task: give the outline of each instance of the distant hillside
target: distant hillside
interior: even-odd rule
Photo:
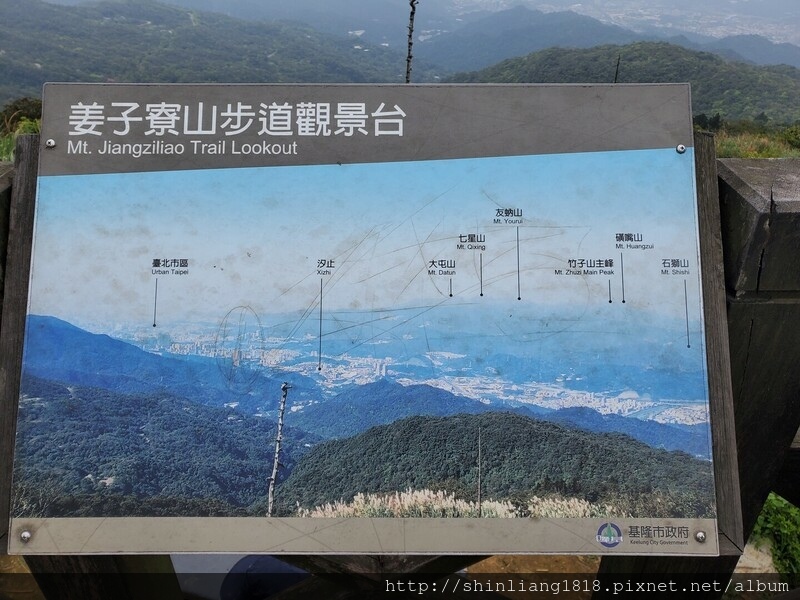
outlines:
[[[800,47],[787,43],[775,43],[761,36],[755,35],[738,35],[725,37],[702,44],[698,44],[695,49],[709,51],[721,54],[730,53],[746,61],[761,65],[777,65],[784,64],[800,68]],[[686,47],[693,48],[692,43],[685,43]]]
[[[387,0],[359,9],[366,0],[334,10],[309,0],[282,5],[273,10],[254,0],[233,4],[215,0],[172,0],[193,8],[181,8],[152,1],[83,3],[73,7],[32,0],[0,0],[0,106],[22,96],[39,96],[44,81],[107,82],[252,82],[256,83],[353,82],[403,82],[405,74],[405,41],[408,7],[395,5]],[[800,119],[796,98],[800,79],[797,69],[786,66],[758,67],[734,60],[800,66],[800,47],[775,43],[754,35],[699,41],[680,36],[671,38],[678,45],[715,52],[709,55],[653,42],[629,43],[647,36],[570,12],[545,13],[520,7],[492,13],[473,14],[459,22],[446,11],[426,7],[417,23],[413,80],[418,83],[435,80],[455,70],[471,71],[493,65],[476,74],[460,75],[453,81],[613,82],[617,58],[623,52],[618,82],[692,82],[696,113],[721,113],[726,119],[751,118],[763,113],[778,124]],[[216,13],[198,11],[197,6],[255,20],[246,21]],[[300,21],[340,34],[323,33]],[[290,22],[273,20],[286,17],[298,20]],[[509,64],[496,62],[519,56]],[[549,47],[533,57],[524,55]],[[378,43],[391,38],[387,48]],[[629,44],[621,47],[597,44]]]
[[[800,95],[800,70],[788,66],[760,67],[738,62],[729,62],[714,54],[690,50],[662,42],[640,42],[621,46],[607,45],[589,49],[567,49],[553,48],[530,54],[524,57],[507,60],[488,68],[470,73],[463,73],[450,78],[451,82],[495,83],[614,83],[617,62],[619,61],[618,83],[653,83],[690,82],[692,86],[693,112],[711,114],[719,113],[726,119],[752,119],[762,113],[774,123],[791,123],[800,119],[800,107],[796,100]]]
[[[386,379],[367,384],[341,387],[333,398],[323,395],[313,380],[289,370],[263,370],[252,372],[253,382],[244,389],[230,388],[213,358],[154,354],[106,335],[93,334],[54,317],[33,315],[27,318],[25,373],[70,385],[105,389],[115,393],[130,394],[166,393],[216,407],[234,403],[245,414],[263,414],[276,419],[281,382],[288,381],[294,388],[287,423],[326,438],[343,438],[358,434],[369,428],[416,415],[442,416],[463,413],[478,413],[511,408],[496,402],[491,405],[427,385],[405,385]],[[602,415],[588,408],[575,408],[552,411],[531,404],[513,409],[519,413],[590,431],[625,433],[656,448],[679,449],[696,456],[708,457],[708,432],[705,425],[691,427],[667,424],[616,415]],[[538,367],[535,363],[498,355],[508,377],[518,370],[521,381]],[[651,369],[646,372],[637,371],[643,391],[652,388],[670,389],[664,380],[668,374]],[[612,386],[616,371],[605,369],[601,385]],[[549,367],[554,379],[563,369],[563,365],[554,364]],[[688,385],[697,374],[684,373],[679,380]],[[571,382],[577,389],[597,376]],[[674,395],[679,398],[684,392],[677,388]]]
[[[230,388],[213,358],[163,355],[154,354],[106,335],[93,334],[54,317],[29,315],[26,325],[26,350],[23,370],[32,375],[73,385],[106,389],[116,393],[137,394],[163,392],[187,398],[199,403],[220,406],[226,403],[237,402],[241,410],[252,413],[273,408],[279,400],[281,382],[288,381],[293,385],[293,399],[303,399],[312,394],[313,383],[297,373],[271,373],[267,371],[254,374],[252,385],[245,389]]]
[[[641,35],[617,26],[604,24],[592,18],[572,12],[555,12],[547,13],[518,6],[511,9],[494,13],[477,20],[473,20],[454,31],[437,36],[417,44],[415,54],[419,57],[453,71],[475,70],[489,66],[508,58],[522,56],[531,52],[551,47],[586,48],[603,44],[625,44],[641,39]]]
[[[287,422],[326,438],[342,438],[351,436],[377,425],[381,425],[414,415],[440,416],[461,413],[477,413],[493,410],[488,406],[478,401],[460,397],[441,389],[425,385],[406,386],[387,380],[381,380],[370,384],[354,386],[339,393],[335,398],[319,403],[312,404],[289,415]]]
[[[613,432],[627,435],[654,448],[662,448],[668,450],[680,450],[694,456],[709,459],[711,446],[708,424],[684,425],[666,424],[653,421],[611,414],[601,414],[587,407],[573,407],[553,411],[536,417],[563,425],[597,433],[608,433]]]
[[[458,0],[438,0],[421,4],[416,12],[415,29],[418,37],[414,55],[425,60],[441,52],[441,65],[456,70],[473,70],[516,56],[552,46],[586,48],[603,44],[655,40],[666,41],[692,49],[711,51],[757,64],[788,64],[800,68],[800,47],[784,43],[775,43],[758,35],[734,35],[718,38],[700,34],[695,22],[687,21],[706,11],[706,26],[716,22],[716,31],[727,30],[721,19],[729,20],[737,12],[739,19],[758,15],[750,30],[764,31],[763,17],[774,19],[782,12],[787,18],[783,25],[788,25],[795,11],[796,0],[783,0],[787,4],[779,8],[763,6],[766,2],[737,2],[735,7],[687,2],[676,11],[675,1],[652,6],[636,18],[633,10],[614,8],[602,12],[625,13],[622,26],[619,19],[599,21],[597,2],[592,10],[589,5],[556,0],[549,2],[548,14],[527,8],[512,0],[478,2]],[[289,2],[266,2],[258,0],[167,0],[171,4],[194,10],[215,12],[242,19],[257,21],[291,20],[304,23],[318,30],[341,36],[349,35],[374,43],[384,43],[399,51],[405,50],[409,9],[408,1],[392,0],[351,0],[335,3],[324,0],[293,0]],[[48,0],[54,3],[67,5],[88,4],[92,0]],[[467,63],[467,57],[479,58],[484,56],[492,57],[485,63]],[[728,31],[742,30],[735,17]],[[574,12],[593,13],[595,18]]]
[[[373,43],[387,43],[396,50],[404,51],[407,40],[407,27],[409,16],[409,0],[348,0],[344,2],[331,2],[327,0],[294,0],[283,2],[267,2],[260,0],[169,0],[169,3],[197,10],[218,12],[239,18],[264,21],[271,20],[290,20],[304,23],[320,31],[342,36],[349,32]],[[434,28],[447,28],[453,25],[456,21],[450,10],[452,2],[438,1],[434,3],[428,2],[416,12],[415,28],[418,32]]]
[[[693,50],[713,52],[728,59],[763,65],[786,64],[800,68],[800,47],[786,43],[779,44],[757,35],[730,36],[716,39],[685,35],[675,35],[664,37],[663,33],[643,33],[604,23],[593,18],[570,11],[554,12],[543,12],[520,6],[467,20],[459,27],[425,38],[416,45],[415,56],[454,71],[481,69],[506,59],[522,56],[532,52],[552,47],[571,48],[588,48],[608,44],[625,44],[641,41],[664,41]]]
[[[710,443],[707,424],[693,425],[674,425],[611,414],[603,415],[589,408],[579,407],[551,410],[532,405],[514,408],[497,404],[485,404],[476,400],[457,396],[447,391],[426,385],[402,385],[386,379],[373,383],[350,387],[338,393],[334,398],[309,404],[287,416],[287,422],[324,438],[343,438],[355,435],[377,425],[382,425],[413,416],[447,416],[461,413],[474,414],[504,410],[574,428],[600,433],[624,433],[655,448],[684,451],[694,456],[709,458]]]
[[[486,499],[521,499],[536,494],[558,493],[592,500],[649,495],[669,499],[663,507],[671,516],[708,515],[712,512],[713,496],[710,463],[694,459],[685,454],[653,449],[624,435],[588,433],[508,413],[486,413],[478,415],[459,415],[448,417],[415,417],[371,429],[353,438],[322,443],[305,455],[280,489],[281,502],[289,513],[297,503],[306,508],[340,500],[350,501],[357,493],[401,491],[407,489],[444,489],[470,500],[475,500],[478,477],[478,433],[480,428],[482,440],[482,493]],[[642,516],[657,516],[643,512],[656,509],[631,506],[631,512],[639,511]]]
[[[59,6],[36,0],[0,0],[0,106],[11,99],[23,96],[39,96],[44,81],[120,82],[402,82],[405,75],[405,55],[379,46],[373,47],[345,37],[333,37],[297,23],[247,22],[217,14],[186,10],[153,2],[112,2],[75,6]],[[419,81],[425,76],[423,65],[416,65],[415,79]]]

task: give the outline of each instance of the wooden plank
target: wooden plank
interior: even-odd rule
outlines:
[[[0,553],[7,553],[8,526],[11,498],[11,484],[18,401],[27,298],[38,162],[39,139],[37,135],[18,137],[15,153],[15,171],[10,204],[5,284],[3,288],[3,309],[0,318]]]
[[[774,482],[773,491],[781,496],[796,506],[800,506],[800,447],[792,447],[787,453],[782,466]]]
[[[750,531],[770,488],[797,499],[800,495],[796,458],[790,447],[798,434],[800,411],[796,398],[800,392],[800,375],[796,366],[800,357],[797,341],[800,337],[800,269],[795,268],[797,249],[800,245],[800,159],[755,160],[749,159],[724,159],[719,162],[724,191],[722,207],[726,253],[734,254],[741,242],[736,228],[749,229],[753,240],[746,255],[735,263],[725,265],[740,270],[731,274],[729,321],[736,334],[731,336],[732,365],[737,406],[737,433],[741,463],[753,474],[741,483],[745,533]]]
[[[29,556],[25,559],[45,597],[49,600],[98,600],[112,598],[120,600],[133,600],[126,587],[124,579],[120,575],[113,558],[105,556],[85,556],[77,557],[64,555],[56,556],[37,555]]]
[[[34,578],[21,556],[0,556],[0,598],[7,600],[45,600]]]
[[[766,223],[768,219],[769,204],[722,160],[718,162],[721,221],[727,290],[749,290],[753,291],[757,290],[760,258],[767,239]]]
[[[55,556],[37,555],[24,558],[43,593],[48,600],[105,600],[110,598],[122,600],[181,600],[183,595],[173,570],[169,556],[152,556],[148,555],[134,556],[77,556],[61,555]]]
[[[10,178],[14,170],[14,162],[4,162],[0,162],[0,188],[2,188],[4,182],[8,179],[10,182]]]
[[[753,299],[732,301],[730,307],[731,354],[736,402],[737,439],[741,471],[741,488],[744,530],[749,533],[769,492],[777,480],[800,422],[800,405],[797,401],[800,390],[800,369],[796,368],[800,360],[800,299],[784,299],[778,302]]]
[[[751,159],[721,159],[720,172],[723,178],[722,190],[723,212],[730,212],[725,219],[726,249],[730,254],[729,274],[737,280],[729,282],[730,288],[739,291],[800,291],[800,269],[793,268],[800,243],[800,159],[755,160]]]
[[[121,574],[128,592],[134,600],[181,600],[183,596],[169,555],[118,555],[113,557],[114,563]]]
[[[13,171],[13,163],[0,163],[0,315],[2,314],[3,294],[7,253],[11,196],[11,179]]]
[[[798,429],[784,463],[773,490],[796,506],[800,507],[800,429]]]

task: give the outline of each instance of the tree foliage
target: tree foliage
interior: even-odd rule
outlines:
[[[639,42],[626,45],[607,45],[586,49],[549,48],[520,58],[510,59],[483,70],[454,76],[450,81],[481,83],[613,83],[615,79],[619,83],[692,83],[693,114],[719,115],[726,120],[765,118],[774,123],[788,124],[800,120],[800,109],[795,100],[800,94],[800,69],[788,66],[755,66],[740,62],[728,61],[715,54],[690,50],[664,42]],[[616,67],[618,60],[620,67],[617,75]]]
[[[146,394],[120,394],[107,390],[61,384],[25,375],[19,417],[15,483],[17,516],[114,516],[130,509],[132,514],[201,516],[208,513],[242,514],[265,497],[272,465],[276,424],[266,419],[246,416],[230,408],[212,408],[162,392]],[[292,470],[297,458],[319,439],[293,427],[284,428],[281,480]],[[49,490],[43,498],[40,490]]]
[[[758,539],[769,538],[772,542],[772,554],[775,565],[779,572],[785,575],[793,587],[800,585],[800,509],[775,493],[770,493],[757,520],[751,537],[758,543]]]
[[[486,413],[478,415],[459,415],[448,417],[413,417],[388,425],[376,427],[354,437],[320,444],[303,457],[282,487],[284,510],[290,513],[298,502],[304,509],[340,501],[348,502],[360,493],[388,493],[410,488],[447,491],[465,500],[476,500],[478,481],[478,430],[482,436],[481,488],[486,497],[524,505],[532,495],[560,494],[596,502],[624,497],[637,499],[628,503],[637,516],[684,517],[710,516],[713,512],[713,484],[710,462],[695,459],[683,453],[657,450],[621,434],[594,434],[509,413]],[[649,499],[661,498],[662,508],[657,508]]]
[[[18,131],[22,123],[25,130],[30,127],[24,123],[34,123],[41,119],[42,104],[40,99],[28,97],[23,97],[10,101],[5,104],[0,112],[0,136],[13,134]],[[30,131],[22,131],[25,133],[35,133]]]
[[[154,2],[105,2],[68,7],[45,3],[40,0],[4,0],[0,5],[0,36],[3,53],[0,57],[0,103],[20,96],[39,96],[44,81],[105,83],[116,82],[194,83],[377,82],[402,82],[404,75],[404,55],[389,49],[321,33],[299,23],[242,21],[218,14],[193,11]],[[424,67],[414,71],[418,80],[425,77]]]

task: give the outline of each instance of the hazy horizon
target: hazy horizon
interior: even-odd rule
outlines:
[[[416,8],[416,34],[428,29],[435,33],[449,31],[484,14],[520,6],[543,11],[572,11],[640,33],[656,33],[666,36],[689,34],[719,38],[738,35],[760,35],[774,42],[787,42],[800,45],[800,4],[793,0],[710,0],[700,3],[690,0],[619,0],[611,5],[601,0],[588,0],[576,3],[572,0],[423,0]],[[390,36],[394,44],[405,37],[409,10],[408,0],[354,0],[346,4],[332,4],[326,0],[296,0],[291,3],[279,3],[273,0],[164,0],[165,4],[219,13],[248,20],[296,20],[324,30],[347,34],[365,35],[373,41]],[[85,4],[91,0],[45,0],[50,3],[68,5]]]

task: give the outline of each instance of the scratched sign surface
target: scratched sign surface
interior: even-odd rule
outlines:
[[[32,534],[25,544],[12,534],[11,551],[34,552],[543,552],[716,554],[716,518],[688,86],[179,86],[47,85],[15,467],[13,531]]]

